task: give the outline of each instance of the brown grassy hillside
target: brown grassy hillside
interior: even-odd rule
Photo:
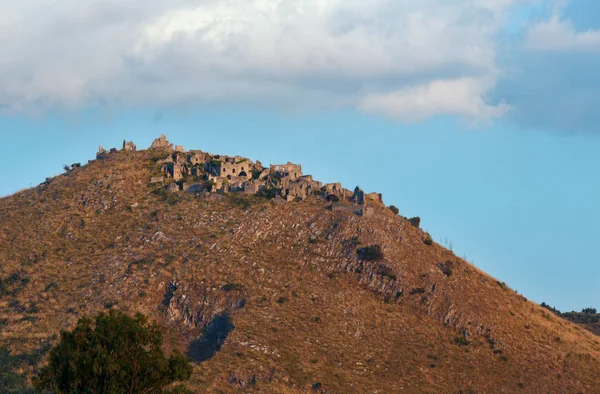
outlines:
[[[111,308],[147,314],[169,327],[170,345],[186,351],[196,362],[189,387],[198,392],[217,393],[251,392],[284,393],[600,393],[600,338],[538,306],[435,243],[426,245],[427,234],[381,205],[371,218],[327,209],[331,204],[316,195],[302,202],[279,205],[258,197],[226,196],[196,197],[183,193],[168,193],[148,181],[159,169],[160,152],[118,152],[33,188],[0,200],[0,379],[5,389],[26,385],[61,329],[72,328],[79,317]],[[362,248],[374,245],[382,247],[383,259],[368,261]]]

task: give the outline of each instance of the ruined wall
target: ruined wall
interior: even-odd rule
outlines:
[[[357,186],[354,191],[354,193],[352,199],[356,204],[360,205],[364,205],[365,203],[365,195],[364,191]]]
[[[270,171],[272,175],[282,178],[286,176],[293,180],[294,180],[302,176],[302,169],[301,165],[294,164],[290,162],[286,164],[276,165],[270,165]]]
[[[204,152],[198,151],[190,151],[187,156],[187,158],[188,162],[194,165],[197,164],[202,164],[210,160],[210,155]]]
[[[123,140],[123,150],[126,151],[136,151],[137,149],[136,144],[131,141],[127,142],[126,140]]]
[[[324,185],[325,190],[327,194],[332,195],[334,195],[340,197],[344,197],[344,190],[342,187],[341,183],[329,183]]]
[[[227,157],[223,157],[208,163],[208,172],[217,177],[242,177],[249,180],[252,176],[253,164],[250,160],[236,156],[235,158]]]
[[[366,194],[365,199],[366,197],[366,200],[380,204],[383,204],[382,194],[380,193],[373,192],[373,193]]]
[[[100,144],[99,149],[96,155],[96,159],[101,159],[105,158],[108,154],[108,150],[107,152]]]
[[[168,163],[163,167],[163,171],[168,178],[171,178],[176,182],[183,178],[184,168],[184,166],[179,163],[175,162],[171,162],[173,163]]]
[[[161,136],[153,141],[150,147],[150,150],[173,150],[173,144],[170,144],[165,135],[161,133]]]

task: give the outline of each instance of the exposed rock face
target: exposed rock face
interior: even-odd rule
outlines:
[[[205,286],[186,285],[173,280],[167,285],[164,302],[165,312],[170,320],[182,322],[186,326],[191,329],[202,328],[209,324],[218,315],[230,314],[239,309],[243,308],[246,302],[243,292],[237,285],[231,284],[226,285],[215,291],[209,291]]]
[[[170,144],[165,135],[161,133],[161,136],[153,141],[153,142],[150,147],[151,150],[173,150],[173,144]]]

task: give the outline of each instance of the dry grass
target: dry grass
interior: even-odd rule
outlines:
[[[0,279],[17,278],[0,295],[0,341],[13,357],[24,356],[11,365],[12,372],[28,379],[35,372],[42,354],[61,329],[72,328],[79,317],[109,308],[143,312],[171,327],[170,346],[185,350],[214,315],[229,312],[235,327],[214,357],[196,365],[189,387],[199,392],[225,392],[254,391],[296,393],[325,389],[330,393],[459,392],[513,393],[518,392],[598,392],[600,338],[547,312],[437,244],[425,245],[426,234],[384,207],[378,207],[374,216],[367,219],[350,213],[327,211],[327,203],[318,197],[278,207],[261,198],[226,198],[221,201],[160,193],[148,181],[159,170],[156,153],[143,151],[115,153],[103,161],[96,161],[42,185],[0,200]],[[163,305],[169,283],[173,280],[185,289],[191,311],[204,315],[198,326],[191,326]],[[382,261],[361,261],[357,248],[380,244],[384,256]],[[233,297],[244,298],[244,308],[232,307]]]

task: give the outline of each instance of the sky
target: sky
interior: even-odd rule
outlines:
[[[319,180],[383,193],[386,204],[396,205],[404,216],[421,216],[423,226],[439,243],[451,244],[456,253],[536,302],[544,301],[565,311],[600,305],[600,110],[600,2],[589,0],[375,0],[368,2],[356,0],[170,0],[56,0],[5,0],[0,5],[0,164],[4,168],[0,196],[9,195],[61,172],[63,165],[93,159],[98,146],[119,147],[123,139],[132,140],[142,149],[163,132],[174,143],[214,153],[246,156],[264,163],[298,162]]]

